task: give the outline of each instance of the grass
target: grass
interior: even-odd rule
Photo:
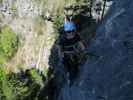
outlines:
[[[46,26],[45,27],[45,22],[43,18],[39,16],[35,18],[34,23],[34,29],[33,27],[34,31],[35,32],[39,34],[37,35],[42,35],[44,31]]]

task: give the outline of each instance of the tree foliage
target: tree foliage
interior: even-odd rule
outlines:
[[[4,69],[0,67],[0,92],[1,90],[0,96],[0,100],[15,100],[12,87],[7,80],[7,76],[5,70]]]
[[[55,19],[53,25],[54,23],[54,28],[57,33],[58,31],[63,25],[63,20],[64,22],[63,17],[64,16],[57,16]]]
[[[46,95],[42,98],[46,98],[47,95],[44,94],[42,90],[43,88],[46,84],[46,80],[43,80],[43,75],[41,75],[36,71],[38,70],[32,69],[28,70],[17,73],[9,72],[11,73],[6,73],[3,67],[0,67],[0,100],[41,100],[43,99],[39,99],[39,97],[38,97],[40,93]],[[45,90],[43,91],[47,91],[49,90]],[[46,100],[47,99],[45,99],[42,100]]]
[[[12,57],[16,50],[17,50],[18,44],[18,39],[16,33],[12,31],[10,27],[6,26],[5,26],[1,28],[0,31],[0,64],[4,63],[8,58]]]

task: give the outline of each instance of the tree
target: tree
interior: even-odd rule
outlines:
[[[1,28],[0,31],[0,64],[4,63],[6,60],[13,56],[13,55],[17,49],[18,45],[18,39],[16,33],[12,31],[10,27],[9,26],[5,26]]]

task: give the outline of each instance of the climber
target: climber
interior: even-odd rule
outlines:
[[[59,41],[58,42],[58,54],[61,61],[63,62],[64,66],[65,69],[67,73],[67,77],[69,77],[70,82],[76,77],[79,71],[79,63],[81,62],[78,62],[79,58],[79,52],[84,51],[85,49],[85,47],[81,40],[80,36],[77,34],[76,33],[76,27],[74,23],[69,21],[66,21],[64,24],[64,35],[63,33]]]

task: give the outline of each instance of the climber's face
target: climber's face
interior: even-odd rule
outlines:
[[[73,31],[66,31],[67,34],[70,34],[75,33],[75,30],[71,30]]]
[[[75,30],[71,30],[73,31],[66,31],[65,34],[66,32],[66,37],[69,38],[73,38],[75,35]]]

